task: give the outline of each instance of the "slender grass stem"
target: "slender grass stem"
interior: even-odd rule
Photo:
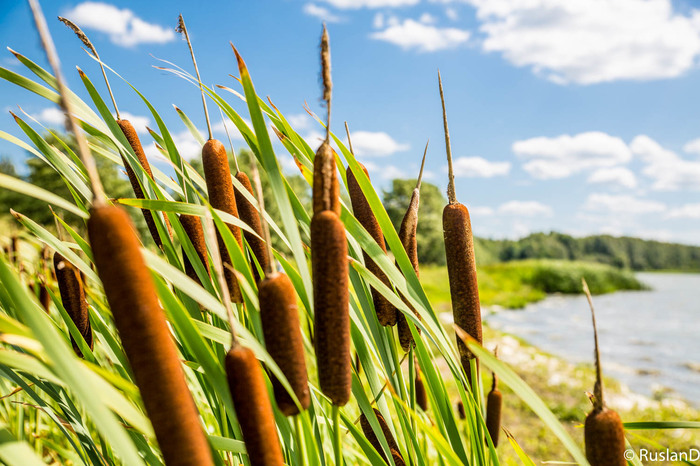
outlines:
[[[340,407],[336,405],[333,405],[332,410],[333,427],[334,431],[333,444],[335,456],[335,462],[336,466],[340,466],[343,464],[342,445],[342,437],[340,431]]]

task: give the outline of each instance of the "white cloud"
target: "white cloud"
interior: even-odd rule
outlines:
[[[635,174],[629,169],[622,167],[612,167],[608,168],[600,168],[595,171],[589,176],[587,181],[590,183],[602,183],[611,184],[631,189],[637,187],[637,180]]]
[[[529,67],[536,73],[558,83],[591,84],[619,80],[646,80],[676,77],[692,69],[700,53],[700,10],[692,9],[687,16],[675,13],[670,0],[465,0],[477,8],[477,17],[482,23],[480,30],[485,35],[482,46],[485,51],[499,52],[515,66]]]
[[[385,41],[397,45],[405,50],[415,49],[419,52],[432,52],[455,48],[467,42],[470,36],[470,32],[465,30],[454,28],[441,28],[410,19],[406,19],[401,22],[390,23],[386,29],[370,34],[372,39]]]
[[[175,37],[174,29],[147,22],[136,16],[134,12],[128,9],[122,9],[106,3],[88,1],[79,4],[62,15],[84,28],[96,30],[108,34],[113,43],[125,47],[129,47],[144,43],[165,43],[173,41]]]
[[[693,154],[700,155],[700,138],[697,138],[686,143],[683,147],[683,151],[687,153],[691,153]]]
[[[285,117],[293,129],[298,132],[304,130],[309,129],[313,121],[309,115],[305,113],[301,113],[297,114],[292,114]]]
[[[553,215],[553,211],[551,207],[536,201],[520,201],[514,200],[501,204],[498,208],[498,214],[523,217],[550,216]]]
[[[586,210],[590,211],[632,215],[650,213],[661,212],[666,209],[665,204],[657,201],[637,198],[629,195],[614,195],[599,193],[591,193],[588,197],[583,207]]]
[[[303,6],[303,12],[309,16],[313,16],[329,23],[341,22],[343,18],[333,13],[326,8],[317,5],[312,3],[308,3]]]
[[[490,178],[496,176],[503,176],[508,174],[512,164],[508,162],[493,162],[481,157],[461,157],[454,160],[453,165],[454,173],[456,177],[467,177]]]
[[[493,208],[486,206],[476,206],[468,209],[470,214],[470,216],[491,216],[495,214],[495,212]]]
[[[652,189],[660,191],[673,191],[685,189],[691,189],[696,190],[700,189],[700,162],[684,160],[672,151],[664,148],[651,138],[645,135],[641,135],[634,138],[630,145],[631,150],[647,164],[641,172],[653,181]]]
[[[375,29],[379,29],[384,27],[385,22],[383,13],[376,13],[373,19],[373,26]]]
[[[404,151],[410,148],[409,144],[400,143],[394,140],[391,136],[384,132],[354,131],[351,135],[353,149],[356,155],[361,156],[388,156],[398,152]]]
[[[148,131],[146,127],[150,124],[150,120],[148,117],[135,115],[129,112],[124,111],[120,112],[120,117],[125,120],[129,121],[135,129],[138,134],[148,134]]]
[[[528,160],[523,167],[531,176],[540,179],[565,178],[581,171],[603,167],[610,167],[631,161],[632,154],[626,143],[621,139],[602,132],[585,132],[574,136],[562,135],[554,138],[538,137],[515,142],[512,147],[515,154],[524,159]]]
[[[48,125],[63,125],[65,120],[65,115],[59,108],[55,107],[49,107],[42,110],[38,113],[30,115],[37,120]]]
[[[670,210],[667,216],[669,218],[700,219],[700,203],[696,203],[694,204],[687,204]]]
[[[426,12],[427,13],[424,13],[420,16],[419,21],[424,24],[433,24],[437,22],[436,18],[430,14]]]
[[[228,133],[232,140],[244,140],[243,136],[235,125],[231,121],[227,121],[226,126],[222,120],[212,125],[212,132],[219,135],[224,136],[226,135],[226,130],[228,130]],[[245,119],[244,120],[252,129],[252,124],[249,120]],[[204,131],[199,132],[204,135],[207,133]]]
[[[345,9],[354,9],[367,8],[371,9],[380,8],[390,8],[416,5],[421,0],[322,0],[336,8]]]
[[[449,20],[455,21],[459,19],[459,16],[455,8],[448,8],[445,10],[445,14]]]

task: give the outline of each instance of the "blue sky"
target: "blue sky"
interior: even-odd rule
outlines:
[[[179,12],[185,16],[204,82],[238,87],[229,74],[238,74],[228,41],[234,42],[246,61],[260,95],[268,95],[315,147],[320,128],[304,115],[305,99],[316,112],[323,112],[319,104],[318,43],[322,19],[327,21],[331,37],[334,88],[333,129],[341,133],[343,120],[349,121],[356,150],[377,186],[386,187],[392,177],[416,177],[425,140],[430,138],[426,179],[445,188],[446,164],[436,73],[442,70],[456,170],[458,199],[470,208],[475,232],[486,237],[517,237],[535,231],[559,230],[573,234],[610,233],[700,244],[700,4],[662,0],[342,0],[231,2],[128,1],[82,2],[57,0],[42,2],[71,87],[79,93],[82,87],[73,65],[78,65],[103,89],[97,65],[83,51],[73,33],[52,18],[61,13],[83,26],[105,61],[144,93],[166,118],[184,153],[195,158],[199,150],[172,108],[173,103],[184,110],[201,129],[205,128],[197,89],[180,79],[153,68],[161,57],[191,70],[186,44],[173,31]],[[1,1],[0,42],[44,64],[25,3]],[[0,98],[6,111],[19,106],[48,126],[55,125],[59,114],[44,101],[0,81]],[[154,124],[141,100],[114,76],[112,80],[120,110],[129,114],[140,129]],[[1,130],[22,136],[8,112],[0,114]],[[22,72],[10,52],[3,52],[0,66]],[[23,158],[22,150],[0,141],[0,154]],[[279,147],[279,158],[293,171],[289,158]],[[151,156],[156,156],[149,135],[143,134]],[[228,99],[246,113],[234,96]]]

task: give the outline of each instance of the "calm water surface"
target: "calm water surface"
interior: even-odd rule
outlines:
[[[652,291],[634,292],[620,292],[594,297],[604,373],[627,384],[632,390],[645,395],[650,395],[659,390],[673,390],[677,395],[700,407],[700,274],[664,274],[642,273],[637,277],[652,287]],[[483,317],[494,327],[518,336],[547,352],[563,357],[573,362],[593,362],[593,340],[590,314],[585,297],[555,295],[521,310],[502,310]]]

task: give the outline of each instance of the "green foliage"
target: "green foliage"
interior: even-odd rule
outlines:
[[[427,264],[445,264],[445,259],[442,223],[442,211],[447,202],[440,190],[437,186],[423,181],[420,192],[419,218],[417,232],[417,245],[419,262]],[[398,231],[415,187],[417,180],[394,179],[390,189],[383,192],[383,200],[384,206],[396,230]]]

